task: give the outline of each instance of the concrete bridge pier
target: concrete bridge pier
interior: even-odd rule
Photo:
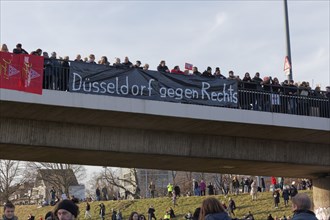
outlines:
[[[313,179],[313,193],[314,211],[318,219],[330,219],[330,176],[328,175],[326,176],[320,177],[316,179]]]

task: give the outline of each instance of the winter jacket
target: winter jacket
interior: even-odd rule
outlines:
[[[205,220],[231,220],[231,219],[226,212],[223,212],[219,213],[209,214],[205,216]]]
[[[14,218],[8,219],[4,214],[0,220],[18,220],[18,217],[16,216],[12,217]]]
[[[163,72],[164,73],[169,72],[169,70],[167,66],[163,66],[159,65],[157,68],[158,72]]]
[[[315,216],[314,212],[307,210],[296,210],[293,215],[292,220],[317,220],[316,216]]]
[[[288,189],[284,189],[282,193],[282,196],[284,200],[289,200],[289,196],[290,194]]]

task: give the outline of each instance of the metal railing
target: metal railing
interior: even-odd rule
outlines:
[[[304,88],[275,85],[263,85],[254,83],[239,81],[238,97],[239,103],[237,108],[241,109],[257,111],[270,112],[288,114],[309,116],[330,118],[330,96],[324,91],[317,91]],[[69,91],[69,85],[70,62],[74,61],[68,61],[52,59],[45,59],[43,89],[66,91]]]

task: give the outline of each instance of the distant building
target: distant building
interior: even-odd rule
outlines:
[[[173,179],[171,173],[171,171],[160,170],[142,169],[136,169],[137,175],[138,180],[137,181],[139,188],[140,192],[140,196],[143,198],[150,197],[150,193],[148,188],[151,181],[155,184],[155,195],[156,197],[160,196],[164,196],[167,192],[167,186],[169,182],[173,183]],[[131,184],[131,182],[136,183],[136,181],[133,172],[131,171],[132,169],[125,168],[121,168],[120,177],[122,179],[128,180],[126,181],[121,181],[121,185],[123,185],[126,189],[130,191],[134,191],[136,186],[136,185]],[[125,191],[124,189],[120,189],[119,191],[121,198],[125,198]],[[128,199],[132,199],[132,197],[128,195]]]
[[[73,186],[77,186],[79,185],[75,175],[72,169],[57,170],[47,169],[39,169],[32,192],[32,198],[37,205],[44,201],[50,202],[51,198],[50,192],[53,186],[59,199],[64,192],[69,198],[69,188]],[[83,199],[82,197],[78,199]]]
[[[9,198],[9,200],[13,202],[16,205],[24,205],[33,204],[33,201],[31,200],[32,194],[32,190],[34,186],[34,183],[32,182],[24,182],[18,186],[18,188]]]

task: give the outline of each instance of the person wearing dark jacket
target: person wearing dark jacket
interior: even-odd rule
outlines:
[[[298,194],[292,198],[292,209],[294,214],[292,218],[292,220],[317,220],[317,219],[314,212],[311,211],[312,205],[312,203],[310,199],[307,195],[308,194],[301,193],[299,194]]]
[[[231,213],[234,217],[235,215],[234,210],[236,209],[236,205],[233,199],[231,198],[229,198],[228,211],[231,216]]]
[[[70,73],[69,57],[67,56],[66,55],[61,63],[62,67],[62,71],[59,76],[59,83],[58,81],[59,86],[59,90],[64,91],[68,91],[69,89],[69,71]]]
[[[155,211],[154,207],[152,206],[150,206],[148,210],[148,220],[152,220],[152,218],[156,220]]]
[[[28,52],[22,48],[22,44],[19,43],[17,44],[15,49],[13,49],[13,53],[16,54],[28,54]]]
[[[100,207],[99,214],[102,220],[106,219],[105,218],[105,213],[106,209],[104,204],[102,203],[98,206]]]
[[[289,187],[287,186],[285,186],[283,190],[282,195],[284,202],[285,207],[288,206],[289,196],[290,196]]]
[[[97,187],[96,192],[96,200],[99,201],[100,201],[101,197],[101,192],[99,188],[100,187]]]
[[[195,65],[192,70],[193,71],[193,75],[200,76],[201,76],[201,73],[199,72],[197,67]]]
[[[178,197],[182,196],[181,195],[181,190],[179,186],[177,184],[174,188],[175,195]]]
[[[160,72],[165,73],[169,73],[170,72],[168,68],[165,64],[165,62],[166,61],[162,60],[157,68],[157,71]]]
[[[274,220],[274,219],[270,213],[267,218],[267,220]]]
[[[249,212],[244,218],[244,220],[254,220],[254,216],[253,215],[250,210]]]
[[[193,214],[193,220],[199,220],[199,217],[201,208],[199,207],[197,208],[196,208]]]
[[[278,205],[280,201],[280,192],[279,194],[280,189],[275,189],[273,193],[274,202],[275,208],[278,208]]]
[[[143,67],[141,65],[141,61],[137,60],[135,65],[132,67],[139,69],[143,69]]]
[[[251,75],[247,72],[246,72],[242,81],[244,82],[244,88],[247,89],[256,89],[256,84],[252,79],[250,76]]]
[[[116,220],[117,218],[116,219],[117,213],[114,209],[112,209],[112,213],[111,220]]]
[[[15,216],[15,207],[13,203],[9,202],[7,202],[6,204],[5,202],[3,216],[2,215],[2,220],[18,220],[18,218],[19,217]]]
[[[33,51],[29,54],[32,55],[41,56],[42,54],[42,50],[40,48],[35,51]]]
[[[57,218],[55,219],[62,220],[76,220],[79,213],[79,207],[74,203],[70,200],[64,199],[66,200],[63,200],[57,204],[54,210],[54,214]]]
[[[202,202],[202,204],[199,219],[208,220],[229,220],[232,218],[230,218],[225,210],[218,200],[215,198],[211,197],[206,199]]]
[[[290,193],[291,199],[296,195],[298,194],[298,191],[296,187],[295,186],[295,181],[293,181],[291,186],[290,189]]]
[[[222,79],[226,79],[227,78],[223,75],[222,75],[219,67],[216,67],[215,74],[214,72],[214,77]]]
[[[213,77],[212,72],[212,68],[211,67],[207,67],[207,70],[204,71],[202,75],[204,77]]]
[[[260,73],[258,72],[257,71],[253,79],[251,80],[254,82],[259,85],[260,85],[263,80],[260,78]]]
[[[130,62],[128,57],[126,56],[123,63],[122,62],[122,66],[128,68],[132,68],[133,66],[134,65]]]
[[[208,187],[207,185],[208,191],[208,195],[214,195],[214,185],[213,187],[212,183],[209,183]]]

